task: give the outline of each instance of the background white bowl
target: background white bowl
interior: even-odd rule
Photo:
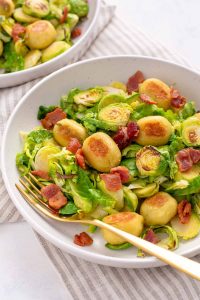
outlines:
[[[88,47],[93,39],[92,37],[97,20],[99,14],[100,4],[100,0],[88,0],[89,6],[89,12],[88,17],[84,19],[84,20],[79,26],[82,31],[82,35],[74,40],[74,45],[68,50],[60,55],[49,61],[29,69],[24,70],[10,73],[0,74],[0,88],[3,88],[13,86],[27,82],[40,77],[44,76],[53,72],[68,64],[75,62],[79,57],[83,55],[84,49]]]
[[[59,103],[60,97],[74,87],[85,88],[91,87],[97,85],[105,85],[114,80],[126,82],[129,76],[133,74],[136,70],[140,70],[144,73],[145,77],[156,77],[164,81],[169,84],[176,83],[176,86],[188,100],[195,100],[199,105],[200,85],[200,75],[186,68],[165,61],[152,58],[128,56],[120,56],[94,59],[78,63],[64,68],[47,77],[40,82],[25,95],[15,109],[8,122],[4,135],[2,146],[2,167],[3,177],[10,196],[20,212],[36,231],[54,244],[72,254],[93,262],[112,266],[142,268],[162,265],[155,257],[136,258],[136,249],[132,248],[122,251],[112,251],[104,247],[105,243],[99,233],[94,233],[94,242],[92,246],[83,248],[73,244],[73,235],[84,230],[83,225],[65,224],[61,223],[42,217],[31,208],[21,196],[16,189],[15,184],[18,180],[19,176],[15,164],[15,159],[16,153],[21,151],[22,147],[19,136],[19,130],[29,131],[38,124],[36,117],[39,105],[50,105]],[[176,252],[190,257],[200,252],[200,236],[189,241],[181,243],[179,248]]]

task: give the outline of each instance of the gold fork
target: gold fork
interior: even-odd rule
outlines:
[[[57,221],[70,223],[74,223],[91,224],[97,226],[101,228],[107,229],[114,233],[123,238],[136,247],[141,249],[145,252],[156,257],[165,263],[187,274],[195,279],[200,280],[200,264],[194,261],[183,256],[179,255],[174,252],[165,249],[147,241],[128,233],[116,228],[97,219],[90,220],[88,219],[80,219],[82,220],[73,219],[73,217],[65,217],[61,216],[55,211],[49,207],[42,197],[40,190],[43,185],[30,173],[29,176],[25,176],[19,181],[24,188],[17,184],[15,185],[24,198],[37,212]]]

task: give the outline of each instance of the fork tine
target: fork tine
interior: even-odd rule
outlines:
[[[26,185],[24,181],[20,178],[19,180],[21,184],[25,187],[25,190],[26,188],[31,195],[32,193],[32,195],[37,201],[41,201],[41,199],[27,186],[29,185]],[[34,188],[32,184],[30,185]],[[31,183],[29,182],[28,182],[29,184]]]
[[[29,178],[25,175],[23,178],[27,179],[26,180],[35,191],[40,195],[41,195],[41,191],[33,184]]]
[[[60,221],[61,220],[62,222],[62,219],[57,216],[53,214],[38,203],[34,200],[33,199],[28,193],[17,184],[15,184],[16,187],[22,195],[27,202],[38,211],[45,215],[46,216],[47,216],[53,219]]]
[[[35,182],[41,189],[44,185],[40,182],[38,180],[33,174],[29,173],[29,175],[34,182],[35,180]]]
[[[22,177],[27,180],[27,181],[31,186],[32,188],[38,192],[39,191],[39,193],[40,197],[38,197],[36,193],[32,190],[31,189],[22,179],[19,179],[20,182],[25,188],[35,199],[36,200],[44,206],[50,211],[54,214],[57,214],[58,216],[58,212],[50,207],[49,206],[44,200],[41,193],[35,186],[27,177],[27,176]]]

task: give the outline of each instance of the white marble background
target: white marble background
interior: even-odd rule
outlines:
[[[32,230],[26,222],[19,224],[0,225],[0,300],[46,300],[59,300],[70,299],[57,273],[33,234]],[[159,41],[169,48],[173,49],[185,56],[190,63],[195,67],[200,69],[200,19],[199,15],[200,9],[200,0],[111,0],[118,6],[117,11],[124,19],[133,22],[151,36]]]

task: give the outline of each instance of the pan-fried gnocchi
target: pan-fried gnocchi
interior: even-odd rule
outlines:
[[[194,103],[186,100],[175,87],[171,87],[161,79],[155,78],[145,79],[140,71],[124,82],[113,81],[102,86],[98,85],[84,89],[74,88],[61,98],[60,104],[39,107],[37,118],[40,124],[30,132],[23,135],[24,150],[16,155],[16,165],[21,175],[25,175],[31,172],[48,188],[59,189],[60,193],[46,202],[50,205],[54,205],[61,216],[73,216],[73,218],[99,219],[108,224],[132,234],[148,240],[159,241],[158,245],[172,249],[178,248],[178,239],[190,239],[196,236],[200,230],[200,152],[199,148],[200,134],[200,116],[195,110]],[[51,49],[60,44],[60,52],[65,45],[61,38],[63,34],[63,28],[68,26],[60,24],[57,30],[57,37],[53,31],[54,42],[44,50],[39,47],[28,52],[20,40],[16,45],[16,49],[23,49],[27,67],[51,58]],[[108,251],[126,249],[131,245],[123,239],[103,228],[101,232]],[[36,18],[35,9],[27,3],[26,12],[33,8],[34,14],[29,15],[26,22],[30,27],[42,21],[31,22],[31,18]],[[43,14],[47,14],[48,8],[46,0],[36,0],[45,2]],[[24,18],[24,14],[18,9],[15,14]],[[162,237],[162,233],[168,234],[168,238]],[[149,231],[153,238],[148,238]]]

